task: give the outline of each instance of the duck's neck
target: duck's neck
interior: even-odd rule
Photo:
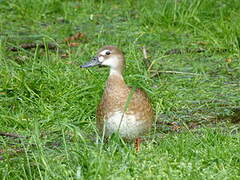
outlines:
[[[120,70],[111,68],[110,70],[109,77],[113,76],[117,76],[122,77],[122,72]]]
[[[122,73],[123,72],[114,69],[110,69],[110,71],[107,83],[107,87],[110,87],[111,89],[114,88],[122,88],[126,87],[126,85],[123,78]]]

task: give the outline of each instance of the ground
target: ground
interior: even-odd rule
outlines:
[[[161,0],[89,1],[34,0],[8,1],[1,0],[0,23],[0,173],[1,179],[240,179],[240,135],[239,131],[240,113],[240,48],[240,1],[236,0]],[[116,135],[105,144],[98,140],[95,124],[95,111],[100,100],[108,73],[107,68],[80,69],[79,66],[93,57],[95,52],[104,45],[116,45],[124,51],[126,60],[125,79],[128,84],[145,90],[152,102],[156,116],[151,133],[143,137],[143,142],[140,153],[135,152],[134,143],[121,141]]]

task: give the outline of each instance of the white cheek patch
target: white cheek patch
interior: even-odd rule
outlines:
[[[114,57],[110,57],[112,58],[109,58],[106,60],[102,62],[102,65],[108,66],[114,69],[116,69],[118,66],[118,59]]]
[[[102,50],[104,51],[100,52],[100,55],[106,55],[106,52],[110,51],[108,50]]]
[[[104,61],[104,57],[103,56],[99,56],[98,58],[99,62],[103,62]]]

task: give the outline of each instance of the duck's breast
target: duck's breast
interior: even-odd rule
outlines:
[[[104,123],[105,135],[108,136],[109,136],[114,133],[118,133],[123,137],[128,138],[132,138],[137,137],[144,133],[146,130],[147,126],[145,121],[140,121],[138,115],[136,114],[131,114],[124,113],[120,111],[115,111],[117,112],[109,113],[109,114]]]

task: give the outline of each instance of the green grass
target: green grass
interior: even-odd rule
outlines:
[[[223,1],[203,0],[178,0],[102,1],[18,0],[8,1],[0,0],[0,132],[18,134],[27,138],[17,138],[0,136],[0,179],[7,179],[240,179],[240,138],[239,134],[240,80],[240,14],[240,2],[236,0]],[[130,85],[144,89],[150,97],[156,114],[156,119],[151,133],[147,135],[139,153],[135,152],[133,143],[125,143],[115,136],[106,145],[96,141],[95,113],[109,72],[106,68],[80,69],[79,66],[90,59],[102,45],[117,45],[124,51],[126,60],[125,80]],[[32,50],[20,48],[22,43],[55,43],[58,47],[57,51],[39,47]],[[65,38],[78,32],[84,33],[85,37],[77,41],[80,46],[70,47],[64,42]],[[148,61],[144,60],[142,49],[144,45],[148,51]],[[8,49],[19,46],[19,51],[13,52]],[[179,130],[173,130],[173,122],[178,124]],[[69,54],[69,58],[60,58],[65,53]]]

